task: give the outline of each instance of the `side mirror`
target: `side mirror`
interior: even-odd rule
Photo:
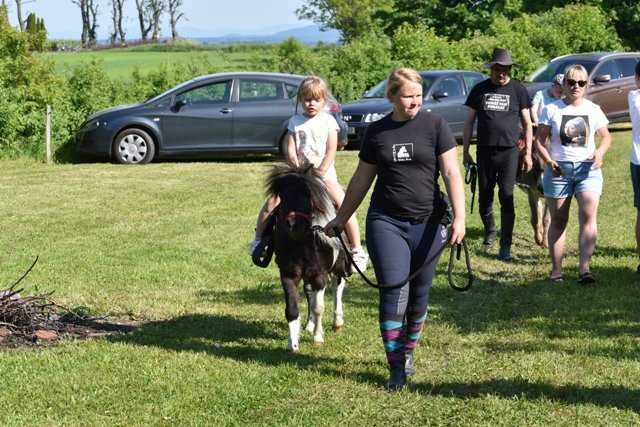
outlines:
[[[437,100],[443,98],[445,98],[449,96],[448,92],[442,91],[435,91],[432,95],[433,98]]]
[[[611,75],[607,74],[603,74],[605,75],[599,75],[595,76],[593,80],[595,84],[602,83],[607,83],[611,81]]]
[[[180,99],[175,102],[174,107],[173,107],[175,111],[179,111],[185,106],[189,103],[188,102],[186,99]]]

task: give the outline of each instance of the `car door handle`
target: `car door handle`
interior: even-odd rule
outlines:
[[[232,112],[233,110],[230,108],[225,107],[225,108],[220,109],[220,112],[224,114],[227,114]]]

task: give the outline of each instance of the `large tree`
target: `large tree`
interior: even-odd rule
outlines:
[[[84,48],[96,46],[97,42],[97,19],[99,8],[98,0],[71,0],[71,2],[75,4],[80,8],[82,21],[81,43]]]
[[[183,0],[168,0],[167,7],[169,15],[170,20],[170,24],[172,36],[172,40],[176,40],[178,37],[178,33],[176,27],[179,20],[184,18],[184,13],[181,12],[180,9],[183,3]]]
[[[152,24],[151,19],[149,15],[149,10],[147,6],[147,0],[135,0],[138,17],[138,21],[140,29],[142,41],[146,41],[149,33],[151,30]]]
[[[123,9],[125,0],[111,0],[112,11],[112,16],[111,14],[113,28],[110,37],[112,45],[115,44],[119,36],[121,46],[126,44],[125,33],[123,25]]]
[[[165,0],[148,0],[147,7],[149,11],[149,16],[151,21],[152,31],[152,41],[156,43],[159,39],[161,30],[161,23],[162,15],[166,7]]]
[[[296,10],[298,17],[302,19],[308,19],[320,24],[322,29],[332,28],[338,30],[341,34],[343,41],[347,42],[356,39],[373,30],[377,26],[376,21],[376,16],[382,12],[391,10],[394,0],[306,0],[302,7]]]

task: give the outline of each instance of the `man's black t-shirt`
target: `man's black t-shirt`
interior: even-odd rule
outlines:
[[[520,133],[520,111],[531,106],[530,98],[525,87],[517,81],[511,80],[504,86],[496,85],[488,79],[475,85],[464,104],[477,111],[478,124],[477,128],[478,146],[514,147]]]
[[[368,126],[359,156],[362,161],[377,165],[377,180],[371,200],[370,208],[381,210],[391,216],[414,221],[426,221],[437,214],[439,220],[446,208],[438,184],[439,169],[437,156],[457,146],[447,122],[438,115],[422,111],[413,119],[402,122],[393,121],[390,114]]]

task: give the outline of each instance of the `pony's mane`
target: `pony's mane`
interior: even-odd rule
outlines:
[[[333,215],[334,209],[331,199],[325,187],[320,178],[314,175],[311,164],[305,164],[298,167],[294,167],[287,165],[275,165],[267,177],[266,182],[266,188],[267,196],[282,194],[285,189],[294,183],[301,182],[308,188],[314,210],[327,215]]]

